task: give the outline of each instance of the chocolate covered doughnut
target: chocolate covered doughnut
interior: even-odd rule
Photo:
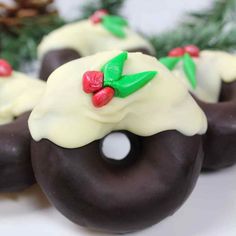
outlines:
[[[31,185],[35,182],[33,171],[31,166],[30,153],[30,145],[31,139],[28,128],[27,121],[30,113],[25,113],[17,118],[17,119],[8,124],[0,126],[0,143],[1,147],[0,152],[0,188],[0,192],[7,192],[18,191],[23,189]]]
[[[147,227],[157,223],[166,217],[173,214],[183,203],[192,191],[199,174],[202,164],[202,151],[199,149],[201,140],[199,136],[187,137],[175,131],[167,131],[148,137],[143,137],[137,136],[139,143],[140,152],[136,152],[133,161],[127,165],[118,165],[104,160],[99,153],[99,146],[101,141],[95,141],[83,147],[74,149],[67,149],[57,146],[47,140],[43,140],[38,143],[34,142],[32,145],[32,151],[34,170],[38,181],[51,202],[66,216],[71,220],[79,225],[103,231],[119,233],[133,232]]]
[[[208,120],[208,130],[205,137],[204,146],[205,155],[203,167],[206,169],[215,170],[227,167],[232,165],[236,163],[236,147],[235,143],[236,137],[236,82],[228,83],[222,83],[221,95],[218,103],[213,104],[211,103],[206,103],[199,100],[198,99],[198,103],[206,113]]]
[[[29,112],[38,101],[42,94],[44,89],[44,82],[29,77],[21,73],[12,71],[11,67],[5,60],[0,60],[0,148],[0,192],[10,192],[22,190],[34,183],[35,181],[30,158],[30,148],[31,138],[28,127],[28,122]]]
[[[206,118],[203,112],[188,92],[169,71],[154,58],[140,53],[131,53],[116,51],[109,51],[72,61],[55,70],[48,79],[46,92],[42,100],[33,110],[29,119],[29,127],[33,139],[31,147],[32,164],[37,181],[53,205],[63,214],[74,222],[82,226],[108,232],[117,233],[133,232],[157,223],[177,210],[191,193],[199,174],[202,164],[202,157],[201,134],[205,133],[207,127]]]
[[[182,49],[182,54],[180,49],[175,49],[171,51],[168,58],[162,58],[161,61],[170,68],[173,72],[191,92],[198,103],[207,115],[208,121],[208,129],[204,139],[204,151],[205,155],[203,168],[209,170],[215,170],[230,166],[236,163],[236,147],[235,143],[236,137],[236,62],[236,56],[224,52],[216,51],[199,51],[195,46],[186,46],[187,50]]]
[[[131,52],[142,52],[146,54],[152,55],[154,54],[154,50],[150,43],[141,36],[131,30],[127,26],[127,21],[120,17],[112,16],[101,10],[94,13],[89,19],[66,25],[52,32],[43,39],[38,49],[39,58],[41,59],[40,78],[47,80],[48,76],[57,68],[65,63],[78,58],[91,55],[97,52],[116,49],[119,50],[127,50]]]

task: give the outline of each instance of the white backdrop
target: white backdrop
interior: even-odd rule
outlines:
[[[175,26],[181,19],[185,12],[198,9],[204,8],[209,6],[213,0],[149,0],[126,0],[126,2],[121,13],[129,19],[131,26],[146,33],[159,32]],[[77,16],[80,11],[80,6],[90,0],[55,0],[55,1],[61,12],[66,18],[72,19]],[[5,2],[12,3],[12,0],[0,0],[0,2]]]
[[[189,11],[203,8],[209,6],[213,0],[151,0],[126,0],[125,4],[121,13],[130,20],[129,21],[132,27],[146,33],[160,32],[169,28],[174,27],[181,18],[186,11]],[[67,16],[69,11],[72,19],[74,15],[78,14],[79,5],[83,3],[88,2],[88,0],[71,0],[66,3],[68,1],[62,0],[57,0],[57,1],[59,7],[64,6],[60,9],[63,15]]]
[[[152,227],[141,232],[129,235],[134,236],[217,236],[236,236],[236,167],[232,167],[216,173],[202,174],[193,193],[181,209],[175,215]],[[48,202],[38,187],[34,186],[23,194],[14,194],[0,195],[0,235],[9,236],[32,236],[30,235],[39,236],[55,236],[99,236],[104,235],[85,230],[71,223],[53,208]],[[124,8],[122,12],[130,21],[133,27],[148,34],[168,29],[175,26],[181,20],[184,13],[189,10],[195,10],[209,6],[212,0],[145,0],[127,0]],[[76,15],[79,10],[79,5],[88,0],[56,0],[57,3],[63,15],[72,17]]]

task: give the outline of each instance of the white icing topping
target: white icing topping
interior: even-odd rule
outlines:
[[[194,60],[196,64],[197,71],[196,76],[197,81],[197,85],[196,89],[192,89],[192,88],[183,70],[183,66],[182,62],[179,63],[173,71],[173,72],[187,87],[194,95],[203,101],[213,103],[218,101],[220,93],[222,81],[227,83],[232,82],[236,79],[236,56],[225,52],[217,51],[210,51],[206,50],[201,52],[199,58],[195,58]]]
[[[39,100],[43,93],[45,88],[45,82],[35,79],[29,77],[21,73],[17,72],[13,72],[12,76],[6,77],[0,77],[0,124],[5,124],[10,122],[16,117],[22,114],[27,111],[30,111],[36,104]]]
[[[124,50],[140,48],[145,48],[154,53],[154,50],[150,43],[142,37],[128,28],[126,28],[126,38],[119,38],[113,35],[100,24],[94,24],[89,20],[84,20],[74,23],[68,24],[50,33],[49,35],[45,36],[43,40],[39,46],[38,51],[39,57],[41,57],[46,53],[51,50],[65,48],[70,48],[74,49],[79,52],[82,56],[86,56],[94,54],[101,51],[114,50]]]
[[[129,138],[123,133],[118,132],[114,132],[106,136],[103,141],[102,144],[101,150],[106,158],[119,161],[125,159],[128,155],[130,152],[131,148],[131,144]]]
[[[82,89],[82,77],[85,72],[89,70],[100,70],[103,65],[108,61],[118,55],[121,51],[109,51],[72,61],[62,66],[53,72],[49,78],[47,85],[46,91],[41,101],[34,109],[29,119],[29,126],[33,139],[38,141],[44,138],[50,140],[60,146],[67,148],[77,148],[92,142],[103,137],[112,131],[119,130],[127,130],[141,136],[149,136],[167,130],[177,130],[182,133],[189,136],[197,134],[202,134],[206,131],[207,123],[205,115],[188,92],[186,88],[160,63],[155,58],[139,53],[129,53],[128,58],[125,64],[123,74],[130,74],[152,70],[158,71],[158,75],[141,89],[126,98],[114,98],[105,106],[101,108],[96,108],[92,105],[91,98],[92,95],[84,93]]]

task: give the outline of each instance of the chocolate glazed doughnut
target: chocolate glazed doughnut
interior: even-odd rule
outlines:
[[[18,191],[26,188],[33,184],[35,180],[31,164],[30,155],[30,146],[31,138],[28,127],[27,123],[28,119],[30,113],[28,112],[20,116],[10,123],[0,126],[0,147],[1,145],[0,154],[0,192],[9,192]]]
[[[28,126],[28,120],[30,112],[41,97],[44,91],[45,86],[45,82],[38,79],[34,79],[22,73],[13,70],[10,64],[6,60],[0,59],[0,138],[0,192],[10,192],[22,190],[27,187],[33,184],[35,180],[31,164],[30,155],[30,145],[31,137]]]
[[[92,16],[87,19],[72,23],[70,23],[52,32],[44,37],[38,48],[38,54],[40,59],[42,60],[41,65],[40,73],[39,77],[45,81],[53,71],[60,66],[70,61],[81,57],[85,57],[102,51],[117,50],[126,50],[130,52],[142,52],[149,55],[154,55],[155,50],[148,40],[131,30],[128,26],[128,22],[122,17],[110,15],[107,11],[101,10],[95,12]]]
[[[222,83],[221,95],[218,103],[206,103],[197,99],[196,99],[201,108],[205,111],[208,121],[208,129],[204,139],[204,150],[205,156],[204,161],[203,168],[209,170],[215,170],[229,166],[230,166],[236,163],[236,147],[235,143],[236,139],[236,81],[230,83]]]
[[[41,101],[33,110],[29,119],[29,127],[33,140],[31,146],[32,164],[37,181],[49,199],[56,208],[72,221],[82,226],[102,231],[117,233],[123,233],[136,231],[157,223],[175,212],[183,203],[192,191],[202,166],[203,156],[201,141],[201,135],[205,133],[207,128],[207,121],[205,115],[188,92],[170,72],[153,57],[139,53],[131,53],[120,51],[107,51],[69,62],[53,72],[47,85],[47,91]]]
[[[139,230],[156,223],[175,212],[182,204],[191,192],[197,180],[202,164],[202,159],[201,139],[199,135],[187,137],[176,131],[167,131],[148,137],[142,137],[126,132],[131,141],[135,138],[138,143],[139,149],[135,148],[133,155],[135,156],[129,164],[123,165],[117,165],[114,163],[108,162],[100,155],[100,143],[102,140],[95,141],[83,147],[74,149],[68,149],[62,148],[47,140],[43,140],[39,142],[33,141],[31,146],[32,154],[32,161],[36,179],[49,199],[64,215],[77,224],[91,228],[116,233],[125,233]],[[132,158],[128,156],[125,158]]]
[[[81,54],[77,51],[73,49],[69,48],[66,48],[62,49],[52,50],[46,53],[43,58],[41,64],[41,66],[39,74],[39,78],[40,78],[45,81],[46,81],[51,73],[57,68],[66,63],[75,59],[81,58]],[[141,52],[148,55],[152,55],[151,51],[145,48],[139,48],[135,49],[127,50],[130,52]]]

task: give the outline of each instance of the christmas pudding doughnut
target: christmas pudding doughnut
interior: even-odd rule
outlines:
[[[131,53],[116,51],[110,51],[82,58],[68,63],[55,70],[48,79],[46,92],[42,100],[33,110],[29,119],[29,127],[33,139],[31,148],[33,169],[38,182],[49,199],[64,215],[74,222],[82,226],[107,232],[120,233],[136,231],[154,224],[175,212],[183,203],[191,192],[198,177],[202,164],[201,134],[205,133],[207,126],[206,116],[188,92],[168,70],[153,57],[138,53]]]
[[[127,21],[121,17],[109,15],[105,10],[99,10],[92,15],[89,19],[80,21],[75,23],[71,23],[56,30],[51,33],[44,38],[39,46],[38,51],[39,57],[41,60],[40,78],[47,80],[48,76],[58,67],[65,63],[78,58],[91,55],[101,51],[114,50],[127,50],[131,52],[139,51],[150,55],[154,54],[154,50],[150,43],[141,36],[129,29]]]
[[[30,159],[30,143],[31,138],[28,127],[27,122],[29,116],[29,112],[34,106],[42,95],[44,89],[45,83],[39,80],[33,79],[19,72],[12,71],[11,66],[4,60],[0,60],[0,148],[0,192],[9,192],[21,190],[31,185],[35,181]]]
[[[199,104],[206,114],[208,119],[208,130],[206,134],[204,145],[205,158],[203,168],[211,170],[215,170],[232,165],[236,162],[236,147],[235,143],[236,137],[236,56],[222,51],[207,51],[209,50],[200,51],[195,45],[190,45],[183,48],[177,48],[171,51],[168,57],[160,59],[163,63],[169,67],[173,72],[193,94]]]

